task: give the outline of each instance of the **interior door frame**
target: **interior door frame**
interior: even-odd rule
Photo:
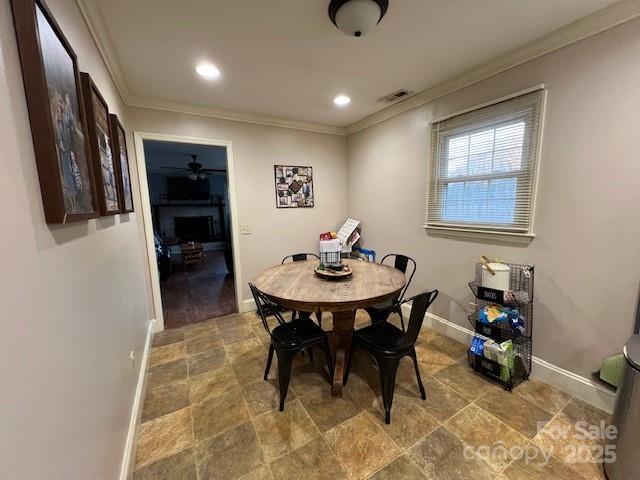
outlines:
[[[234,282],[237,312],[241,312],[242,298],[242,290],[240,254],[238,232],[239,233],[237,208],[235,172],[232,141],[137,131],[134,131],[134,140],[142,207],[143,224],[148,257],[149,273],[155,317],[154,331],[164,330],[164,323],[159,274],[157,266],[151,206],[147,178],[146,160],[144,150],[144,141],[157,141],[225,147],[227,159],[228,198],[229,204],[234,275]]]

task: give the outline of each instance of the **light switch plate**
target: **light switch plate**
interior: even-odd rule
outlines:
[[[251,224],[249,223],[244,223],[240,225],[240,233],[243,235],[249,235],[252,233],[251,230]]]

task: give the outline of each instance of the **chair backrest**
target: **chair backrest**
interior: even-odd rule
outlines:
[[[284,264],[287,260],[292,259],[293,262],[304,261],[308,260],[310,258],[308,257],[314,258],[319,260],[319,256],[313,253],[299,253],[297,254],[289,255],[283,258],[282,262],[280,263]]]
[[[278,305],[272,301],[252,283],[248,283],[256,304],[258,314],[262,321],[265,330],[271,335],[272,333],[267,320],[268,316],[273,315],[281,326],[285,321],[279,313]]]
[[[404,346],[407,347],[414,345],[420,332],[427,309],[431,305],[438,295],[439,291],[434,289],[414,296],[404,302],[413,301],[406,334],[404,340]]]
[[[401,303],[416,271],[417,267],[416,262],[412,258],[402,254],[386,254],[382,259],[380,263],[384,265],[386,258],[393,258],[393,264],[394,268],[403,272],[406,277],[408,271],[408,278],[405,285],[398,298]]]

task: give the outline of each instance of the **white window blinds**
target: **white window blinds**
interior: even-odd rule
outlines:
[[[432,150],[427,201],[426,227],[476,230],[494,232],[531,233],[533,207],[544,90],[539,90],[446,119],[432,124],[431,139]]]

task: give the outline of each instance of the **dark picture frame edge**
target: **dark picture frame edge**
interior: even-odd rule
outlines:
[[[279,198],[277,185],[274,184],[275,200],[277,210],[278,209],[303,208],[314,208],[315,204],[315,191],[313,187],[313,166],[289,165],[276,164],[274,167],[274,183],[276,179],[276,173],[278,168],[284,169],[285,168],[290,168],[309,169],[311,173],[311,183],[313,202],[311,205],[305,205],[287,206],[279,204]]]
[[[89,143],[90,159],[94,173],[94,180],[99,209],[101,216],[109,216],[121,213],[122,207],[120,191],[120,187],[118,179],[118,162],[113,158],[116,151],[114,147],[114,133],[111,126],[110,115],[107,103],[89,74],[85,72],[80,72],[81,85],[86,121],[87,138]],[[105,198],[104,183],[102,176],[102,161],[100,152],[93,98],[94,94],[104,107],[106,114],[106,126],[108,130],[109,142],[109,146],[111,150],[115,181],[116,195],[118,205],[118,209],[108,209]]]
[[[20,60],[30,125],[46,223],[63,224],[95,218],[99,216],[93,168],[87,141],[86,116],[83,99],[76,54],[66,38],[51,12],[43,0],[10,0]],[[40,34],[38,29],[36,8],[39,8],[49,25],[73,63],[75,89],[78,105],[79,123],[84,140],[83,144],[86,160],[88,185],[90,189],[92,210],[84,213],[67,213],[65,205],[63,187],[60,178],[60,169],[49,96],[42,51]]]
[[[109,118],[112,134],[112,139],[114,151],[117,156],[116,167],[118,178],[118,189],[120,196],[119,202],[121,209],[121,213],[130,213],[134,212],[133,192],[126,138],[126,132],[124,128],[116,114],[110,114]],[[127,204],[125,196],[127,192],[125,192],[122,167],[121,150],[123,145],[126,153],[126,164],[129,181],[129,189],[131,208],[127,209]],[[120,139],[119,132],[122,132],[122,137],[124,145],[120,144]]]

